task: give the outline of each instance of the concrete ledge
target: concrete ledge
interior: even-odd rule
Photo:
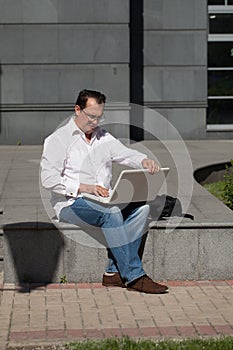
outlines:
[[[41,226],[36,223],[21,222],[13,224],[5,225],[3,229],[4,261],[4,282],[40,282],[57,281],[59,275],[62,275],[63,271],[63,258],[64,240],[63,236],[54,226],[49,224]]]
[[[91,237],[77,226],[65,224],[61,225],[63,233],[59,231],[56,226],[48,223],[24,222],[4,226],[3,230],[4,232],[4,281],[7,283],[23,283],[28,282],[33,283],[60,282],[62,276],[65,276],[67,281],[72,282],[100,282],[104,271],[107,259],[106,248],[100,243],[94,242],[93,238]],[[143,240],[140,255],[141,255],[144,248],[145,240]],[[79,235],[79,239],[77,241],[77,235]]]
[[[4,282],[60,282],[61,277],[65,276],[68,282],[100,282],[106,263],[106,249],[102,246],[90,246],[91,238],[79,228],[72,225],[63,226],[63,230],[69,230],[63,234],[54,226],[44,223],[20,223],[12,225],[5,225],[4,230]],[[174,280],[233,279],[232,261],[233,251],[233,224],[224,225],[224,223],[212,224],[196,224],[184,223],[176,227],[176,219],[165,222],[159,222],[151,227],[146,239],[143,257],[144,269],[156,280]],[[78,243],[75,235],[80,234],[88,237],[84,242],[81,237]]]
[[[158,227],[149,231],[153,237],[154,243],[153,255],[154,269],[154,278],[161,280],[198,280],[207,279],[212,280],[233,278],[232,266],[233,246],[233,225],[226,227],[219,225],[218,227],[209,225],[205,227],[197,226],[189,227],[185,225],[176,228],[169,232],[168,230],[162,227]]]

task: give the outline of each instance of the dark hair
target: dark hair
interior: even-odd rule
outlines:
[[[77,105],[82,109],[84,109],[86,107],[86,103],[88,99],[88,98],[92,98],[96,99],[97,103],[100,104],[105,103],[106,99],[105,95],[100,92],[97,91],[84,89],[85,90],[80,91],[78,97],[76,101],[76,105]]]

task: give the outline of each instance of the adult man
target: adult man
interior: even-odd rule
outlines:
[[[45,140],[44,149],[41,162],[41,175],[42,185],[51,191],[53,205],[59,220],[79,225],[86,224],[90,227],[99,227],[103,233],[106,241],[109,261],[102,281],[103,285],[125,287],[129,290],[156,294],[168,291],[167,287],[154,282],[148,277],[143,269],[141,260],[138,253],[146,225],[149,212],[149,205],[144,205],[137,207],[128,207],[122,210],[116,206],[108,207],[98,204],[86,199],[81,194],[85,192],[94,194],[98,196],[108,196],[111,181],[112,161],[136,168],[146,168],[152,173],[159,171],[159,166],[152,160],[147,158],[145,154],[128,148],[110,134],[98,126],[99,122],[104,118],[105,97],[102,93],[91,90],[84,90],[79,93],[75,107],[75,116],[70,118],[69,122],[58,129]]]

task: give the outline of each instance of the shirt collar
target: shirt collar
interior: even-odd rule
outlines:
[[[72,136],[77,135],[84,136],[85,134],[77,125],[75,122],[75,115],[73,115],[70,119],[69,123],[70,131],[70,132]],[[92,138],[92,139],[96,138],[98,139],[106,132],[103,130],[98,126],[97,126],[93,133]]]
[[[73,136],[74,135],[80,134],[80,135],[84,134],[82,130],[78,128],[77,124],[75,122],[75,115],[73,115],[70,119],[69,123],[71,135]]]

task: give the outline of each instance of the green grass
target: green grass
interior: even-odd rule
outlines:
[[[203,185],[209,192],[220,200],[227,206],[231,209],[233,210],[233,159],[231,160],[231,164],[230,166],[226,165],[226,170],[223,176],[224,180],[215,182],[208,184]]]
[[[139,340],[137,341],[124,336],[123,338],[114,338],[96,341],[87,341],[71,343],[66,345],[65,348],[67,350],[150,350],[154,349],[159,350],[209,350],[229,350],[233,349],[233,337],[227,337],[216,339],[194,339],[178,341],[172,340],[168,340],[160,341],[156,342],[151,340]]]
[[[203,187],[207,189],[209,192],[220,200],[224,202],[224,189],[226,182],[224,181],[217,181],[212,183],[203,185]]]

